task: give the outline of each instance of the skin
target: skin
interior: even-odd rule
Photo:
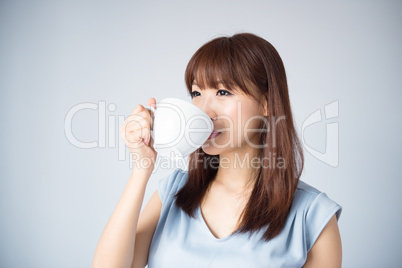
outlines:
[[[220,90],[212,89],[205,89],[201,90],[195,82],[192,87],[192,103],[208,114],[213,121],[214,125],[214,129],[222,132],[219,136],[206,142],[202,147],[204,152],[211,155],[220,155],[219,169],[215,178],[201,203],[201,209],[204,220],[210,229],[211,233],[217,238],[222,238],[227,236],[237,229],[238,219],[246,204],[252,189],[252,179],[255,174],[256,169],[247,163],[242,168],[241,164],[247,155],[250,159],[257,156],[257,151],[253,146],[256,142],[256,133],[251,132],[244,136],[244,129],[257,129],[257,119],[247,122],[249,118],[263,115],[261,107],[251,98],[243,94],[235,93],[226,89],[221,85]]]
[[[257,128],[257,120],[253,120],[249,125],[245,124],[249,118],[264,115],[266,110],[250,97],[240,93],[227,90],[222,85],[217,89],[200,89],[195,81],[192,86],[192,103],[208,114],[213,121],[215,130],[223,130],[221,134],[214,139],[206,142],[202,147],[205,153],[212,155],[220,155],[220,159],[226,158],[225,164],[220,163],[217,174],[201,203],[201,209],[203,217],[211,232],[217,238],[224,238],[237,230],[240,215],[244,208],[251,192],[254,173],[256,169],[250,165],[240,166],[238,161],[235,166],[236,156],[242,160],[248,154],[250,159],[257,156],[257,149],[253,147],[256,139],[256,134],[251,132],[246,135],[244,131]],[[308,254],[304,267],[308,268],[321,267],[341,267],[342,259],[342,246],[337,221],[334,215],[323,230]],[[241,103],[241,109],[238,104]],[[240,121],[238,116],[240,113]]]
[[[308,253],[307,259],[303,267],[308,268],[322,267],[335,268],[341,267],[342,263],[342,246],[340,234],[336,218],[336,216],[334,215],[323,230],[311,249]]]
[[[192,103],[208,114],[213,121],[215,130],[222,132],[220,135],[213,139],[206,141],[202,147],[204,152],[211,155],[220,155],[220,165],[215,180],[233,192],[239,192],[251,181],[247,178],[252,178],[255,174],[255,169],[250,165],[241,166],[240,164],[247,156],[251,159],[257,156],[258,150],[254,148],[257,143],[256,139],[257,133],[251,131],[258,128],[258,118],[264,115],[262,107],[254,100],[250,97],[240,93],[231,91],[221,86],[217,89],[200,89],[194,81],[192,88]],[[246,133],[247,129],[251,132]]]

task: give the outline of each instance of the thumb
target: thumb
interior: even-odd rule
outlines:
[[[149,107],[152,107],[156,109],[156,102],[155,98],[150,98],[147,103],[148,108]]]
[[[149,107],[154,107],[152,108],[156,109],[156,102],[155,98],[150,98],[147,103],[148,108]],[[148,110],[151,118],[151,129],[153,129],[154,114],[153,111],[152,112],[149,108]]]

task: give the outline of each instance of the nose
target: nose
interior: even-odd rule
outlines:
[[[204,98],[202,99],[204,100],[197,99],[199,100],[194,100],[193,103],[195,105],[205,112],[210,118],[212,121],[216,121],[217,119],[216,108],[212,99]]]

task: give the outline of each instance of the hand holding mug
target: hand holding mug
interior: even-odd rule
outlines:
[[[120,136],[128,147],[134,162],[134,168],[148,169],[153,170],[156,159],[157,153],[153,147],[153,142],[151,134],[153,123],[153,113],[151,109],[148,109],[141,105],[138,105],[131,113],[124,122],[120,128]],[[154,98],[150,98],[147,103],[147,107],[151,107],[156,109],[156,101]]]
[[[213,122],[205,112],[193,104],[177,98],[167,98],[160,101],[157,106],[154,98],[149,98],[146,108],[139,104],[125,121],[120,129],[121,137],[129,149],[136,167],[145,168],[153,168],[156,159],[157,153],[167,157],[182,157],[187,156],[202,146],[208,138],[214,129]],[[146,165],[152,161],[152,165],[148,164],[150,167]]]
[[[151,135],[154,142],[153,147],[161,156],[173,158],[178,157],[185,157],[192,153],[204,144],[214,129],[213,123],[209,116],[201,109],[193,104],[184,100],[176,98],[165,98],[156,104],[157,110],[153,107],[145,107],[153,114],[153,125]]]

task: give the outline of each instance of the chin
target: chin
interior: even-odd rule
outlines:
[[[219,152],[220,150],[212,146],[206,147],[203,145],[202,148],[203,152],[207,154],[208,155],[218,155],[221,153]]]
[[[244,140],[243,139],[240,143],[232,142],[237,140],[237,136],[236,135],[232,137],[228,135],[227,135],[222,134],[218,136],[213,140],[208,140],[203,144],[201,148],[202,148],[203,152],[209,155],[218,155],[232,153],[239,150],[241,151],[245,144],[246,146],[246,141]],[[243,144],[243,146],[239,145]]]
[[[214,143],[210,142],[212,141],[208,141],[204,143],[201,148],[202,148],[203,152],[209,155],[219,155],[226,152],[231,149],[229,145],[225,147],[220,146],[217,144],[218,146],[214,146]]]

